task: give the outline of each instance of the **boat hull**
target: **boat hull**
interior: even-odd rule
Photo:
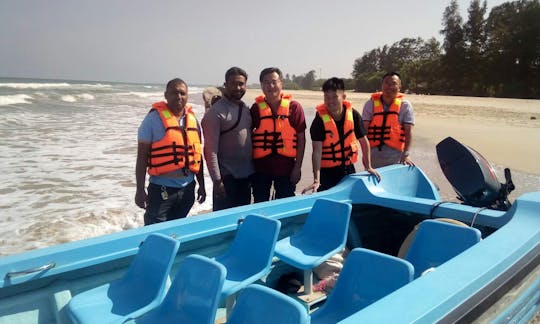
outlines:
[[[421,277],[393,293],[345,319],[343,323],[357,323],[363,320],[396,323],[472,320],[481,316],[500,299],[505,284],[523,280],[525,273],[535,273],[536,278],[529,279],[522,292],[496,314],[522,312],[535,314],[539,302],[534,303],[534,292],[525,293],[536,284],[540,251],[540,192],[528,193],[517,199],[509,211],[502,211],[473,207],[441,200],[436,188],[419,168],[397,165],[379,169],[383,180],[378,183],[374,177],[366,173],[350,175],[335,187],[323,192],[250,205],[168,222],[0,258],[0,323],[70,323],[66,313],[66,305],[75,294],[119,278],[125,271],[147,234],[157,232],[180,239],[181,245],[172,273],[183,258],[193,253],[214,257],[224,252],[234,236],[239,220],[250,214],[258,214],[280,220],[282,224],[280,238],[290,235],[300,229],[316,198],[327,198],[353,204],[351,227],[347,244],[349,248],[362,247],[397,256],[401,243],[416,224],[425,219],[436,218],[452,218],[480,229],[483,237],[482,241],[439,267],[427,276]],[[264,280],[267,285],[274,286],[280,276],[289,270],[275,257],[272,271]],[[40,268],[53,262],[55,266],[50,269],[21,274],[24,270]],[[519,302],[521,297],[529,303]]]

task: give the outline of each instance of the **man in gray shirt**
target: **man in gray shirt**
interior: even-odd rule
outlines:
[[[251,126],[252,122],[249,108],[241,99],[246,92],[247,74],[242,68],[232,67],[225,73],[224,95],[221,99],[214,103],[204,116],[201,123],[204,136],[204,155],[213,184],[213,211],[244,205],[251,203],[251,188],[250,177],[254,171],[252,155]]]

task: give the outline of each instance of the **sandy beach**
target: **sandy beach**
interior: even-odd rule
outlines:
[[[540,176],[540,100],[441,96],[419,95],[406,95],[406,99],[412,103],[415,111],[416,123],[414,130],[414,141],[411,156],[414,162],[424,170],[441,188],[441,192],[449,194],[452,190],[442,174],[435,158],[426,159],[424,152],[435,152],[435,145],[445,138],[450,136],[478,151],[493,165],[510,168],[514,171]],[[305,109],[307,127],[311,125],[316,105],[322,102],[322,91],[284,91],[292,94],[294,99],[299,101]],[[297,192],[312,182],[311,161],[311,142],[308,134],[308,139],[302,173],[302,179],[297,188]],[[353,107],[360,111],[371,94],[363,93],[347,92],[347,99],[353,102]],[[249,89],[244,97],[245,103],[252,103],[255,97],[262,92],[257,89]],[[356,171],[362,171],[363,167],[359,164]]]

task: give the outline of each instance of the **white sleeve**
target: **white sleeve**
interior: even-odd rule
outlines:
[[[404,100],[402,103],[399,114],[399,121],[401,124],[406,123],[414,125],[415,123],[414,112],[412,104],[408,101]]]
[[[371,99],[365,102],[362,113],[362,120],[365,121],[371,121],[373,118],[373,102]]]

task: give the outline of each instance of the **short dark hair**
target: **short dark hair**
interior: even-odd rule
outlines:
[[[241,68],[237,67],[232,67],[228,69],[225,74],[225,81],[227,81],[231,76],[238,75],[244,76],[246,79],[247,81],[248,77],[246,71]]]
[[[383,81],[386,77],[393,76],[397,76],[400,80],[401,78],[400,74],[394,71],[390,71],[390,72],[385,73],[382,78]]]
[[[260,78],[259,78],[261,83],[263,82],[263,78],[268,74],[275,73],[277,73],[280,79],[282,79],[283,78],[282,73],[280,69],[276,67],[269,67],[264,69],[263,69],[260,74]]]
[[[344,80],[336,77],[332,77],[324,82],[322,88],[323,92],[325,92],[331,90],[335,91],[340,90],[345,90],[345,85]]]
[[[185,85],[187,89],[188,86],[186,82],[179,78],[175,78],[171,80],[166,84],[166,91],[180,83]]]

